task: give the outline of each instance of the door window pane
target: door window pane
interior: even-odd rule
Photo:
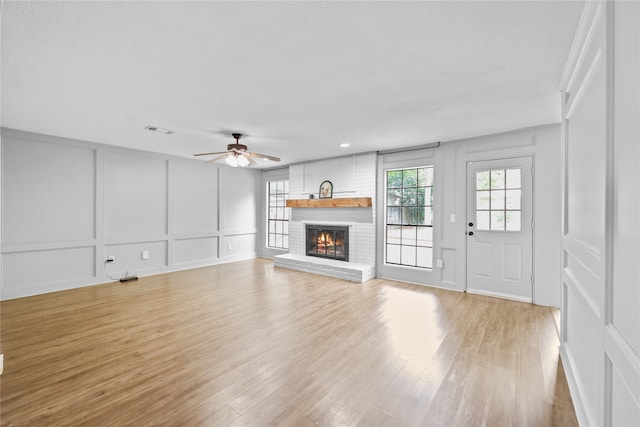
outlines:
[[[480,230],[490,230],[490,222],[489,211],[477,211],[476,215],[477,225],[477,229]]]
[[[521,211],[506,211],[506,230],[511,231],[520,231],[521,227]]]
[[[504,210],[505,208],[505,192],[503,191],[492,191],[490,192],[491,196],[491,210]]]
[[[521,188],[521,169],[506,169],[506,189],[517,189]]]
[[[522,185],[521,169],[514,168],[512,169],[499,169],[476,172],[476,208],[476,220],[477,230],[508,231],[521,231],[521,207]]]
[[[504,189],[505,187],[505,171],[503,170],[492,170],[491,172],[490,170],[491,175],[490,186],[491,184],[491,189]]]
[[[504,215],[505,217],[504,211],[491,211],[491,230],[503,230],[505,229],[504,220]]]
[[[506,190],[506,209],[511,210],[520,210],[521,206],[521,190],[517,189],[518,190]]]
[[[477,191],[476,194],[476,209],[479,210],[489,210],[490,208],[490,192],[488,191]]]
[[[476,172],[476,189],[479,190],[489,190],[490,188],[490,171],[484,171],[480,172]]]

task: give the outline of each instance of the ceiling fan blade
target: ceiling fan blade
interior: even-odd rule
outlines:
[[[211,163],[222,159],[227,157],[232,154],[230,153],[225,152],[225,154],[216,157],[207,161],[206,163]]]
[[[228,153],[225,151],[223,152],[217,152],[203,153],[195,154],[192,156],[203,156],[219,154]]]
[[[249,161],[250,166],[257,166],[257,163],[252,159],[250,155],[246,155],[245,153],[244,157]]]
[[[251,156],[261,158],[277,162],[281,161],[281,159],[277,157],[253,152],[246,152]]]

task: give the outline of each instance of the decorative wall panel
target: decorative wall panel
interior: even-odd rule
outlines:
[[[218,237],[201,237],[203,238],[176,240],[175,245],[175,264],[179,265],[191,263],[197,261],[209,260],[218,258]]]
[[[91,147],[82,147],[62,144],[53,146],[44,142],[25,138],[6,138],[3,142],[3,187],[2,196],[3,244],[19,244],[84,241],[94,239],[95,172],[95,150]]]
[[[105,154],[104,202],[105,238],[110,239],[119,239],[133,236],[155,238],[167,234],[167,196],[168,192],[167,167],[167,160],[163,158],[132,154],[120,151],[114,152],[108,150]]]
[[[175,161],[173,165],[174,217],[173,221],[174,227],[174,233],[180,234],[189,233],[209,233],[218,231],[218,168],[206,163],[197,163],[190,161]]]

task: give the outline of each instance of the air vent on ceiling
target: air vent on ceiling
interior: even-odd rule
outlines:
[[[150,131],[163,133],[167,135],[170,135],[174,133],[174,132],[168,129],[166,129],[150,125],[149,125],[145,127],[145,129]]]

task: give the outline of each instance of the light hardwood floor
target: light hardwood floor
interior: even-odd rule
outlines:
[[[558,339],[552,309],[515,302],[376,279],[362,285],[274,267],[271,261],[259,259],[143,278],[135,282],[110,284],[2,302],[2,345],[6,360],[1,382],[1,421],[6,426],[65,426],[169,425],[174,426],[274,425],[291,426],[318,425],[377,426],[459,425],[516,426],[577,425],[565,377],[558,356]]]

